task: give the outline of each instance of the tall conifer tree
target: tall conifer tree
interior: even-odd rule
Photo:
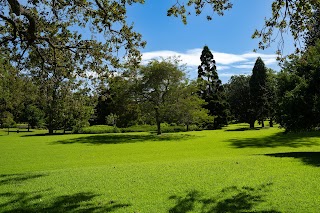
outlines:
[[[254,122],[258,119],[261,123],[263,127],[264,125],[263,120],[267,115],[268,105],[267,107],[268,101],[267,80],[267,70],[263,61],[260,57],[258,57],[255,63],[254,67],[252,71],[252,75],[249,82],[250,88],[251,106],[249,106],[252,110],[251,120],[250,123],[250,127],[253,128],[254,126]]]
[[[198,68],[198,83],[199,89],[198,93],[201,98],[207,102],[204,108],[208,109],[210,115],[214,116],[214,122],[213,126],[209,125],[208,128],[219,128],[222,126],[227,124],[228,120],[227,121],[228,113],[228,106],[224,92],[224,89],[221,81],[218,76],[216,68],[216,63],[214,59],[213,55],[208,47],[209,46],[204,46],[200,59],[202,64]]]

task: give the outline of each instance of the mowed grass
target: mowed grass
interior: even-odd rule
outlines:
[[[0,132],[0,212],[143,212],[147,213],[170,212],[178,213],[187,212],[320,212],[320,132],[285,134],[279,128],[270,128],[247,130],[247,125],[239,124],[230,126],[221,130],[164,134],[160,136],[148,133],[127,133],[92,135],[85,134],[77,135],[41,135],[45,131],[37,131],[29,133],[12,133]]]

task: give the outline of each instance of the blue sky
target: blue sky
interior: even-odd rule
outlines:
[[[156,0],[147,0],[144,5],[136,4],[128,8],[128,22],[134,22],[135,29],[143,35],[143,39],[147,41],[147,47],[141,50],[143,54],[143,60],[146,61],[160,56],[165,57],[176,55],[181,57],[182,63],[187,64],[189,73],[188,74],[191,78],[197,76],[197,67],[200,63],[200,56],[203,46],[206,45],[210,48],[215,58],[217,64],[219,77],[225,84],[231,75],[240,74],[250,74],[255,61],[258,56],[262,57],[268,67],[279,70],[278,64],[275,53],[277,45],[273,44],[271,48],[253,54],[252,50],[258,47],[258,39],[251,39],[251,36],[255,29],[260,29],[263,25],[265,17],[270,17],[272,0],[249,0],[233,1],[233,8],[225,12],[225,16],[214,16],[212,21],[207,21],[205,15],[195,16],[188,16],[188,24],[184,25],[179,18],[167,17],[166,12],[169,7],[177,1],[169,0],[164,1]],[[285,45],[284,55],[293,51],[293,45],[291,45],[289,36]]]

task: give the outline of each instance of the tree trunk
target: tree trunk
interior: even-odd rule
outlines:
[[[269,125],[271,127],[273,127],[273,118],[270,118]]]
[[[160,135],[161,133],[161,125],[160,127],[161,122],[160,121],[158,108],[155,108],[156,116],[157,131],[157,135]]]
[[[186,127],[187,125],[187,131],[189,131],[189,124],[187,123]]]
[[[157,135],[160,135],[161,133],[160,122],[157,122]]]
[[[66,132],[67,127],[66,123],[68,122],[64,121],[63,130],[63,134],[67,133]]]
[[[50,135],[53,134],[54,130],[52,126],[50,126],[49,128],[48,126],[49,133]]]
[[[250,121],[249,125],[250,123],[250,128],[253,129],[254,128],[254,124],[255,122],[254,121]]]
[[[48,127],[49,133],[50,135],[54,133],[55,124],[54,123],[54,119],[57,107],[57,95],[58,85],[56,85],[52,88],[52,92],[50,88],[50,90],[48,95],[51,95],[52,99],[50,100],[48,104],[49,104],[48,113],[49,118],[48,121]],[[56,73],[56,71],[54,67],[54,72],[52,73]]]
[[[8,128],[8,132],[7,132],[9,136],[9,126]]]
[[[27,126],[28,129],[28,133],[30,130],[30,124],[28,122],[28,128]]]
[[[265,127],[264,122],[264,120],[261,120],[261,126],[264,127]]]

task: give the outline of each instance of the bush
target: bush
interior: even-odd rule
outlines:
[[[124,133],[129,132],[156,132],[157,128],[155,125],[136,125],[125,128],[119,128],[111,126],[105,125],[94,125],[96,126],[85,127],[81,128],[77,133],[92,134],[115,133],[120,133],[120,132]],[[181,132],[186,132],[187,130],[186,126],[178,125],[170,125],[166,123],[162,123],[164,124],[161,124],[161,131],[162,133]],[[199,131],[202,129],[196,125],[190,125],[189,127],[189,131]]]
[[[131,126],[126,128],[121,128],[121,132],[147,132],[156,131],[156,126],[152,125],[133,125],[135,126]]]
[[[193,125],[189,125],[189,131],[201,131],[202,129],[198,126],[194,124]]]
[[[165,133],[174,132],[182,132],[186,131],[186,127],[184,126],[176,126],[165,125],[161,126],[161,132]]]
[[[79,129],[79,133],[90,134],[94,134],[111,133],[118,133],[121,131],[116,127],[105,125],[94,125],[96,126],[85,127],[80,130]]]

